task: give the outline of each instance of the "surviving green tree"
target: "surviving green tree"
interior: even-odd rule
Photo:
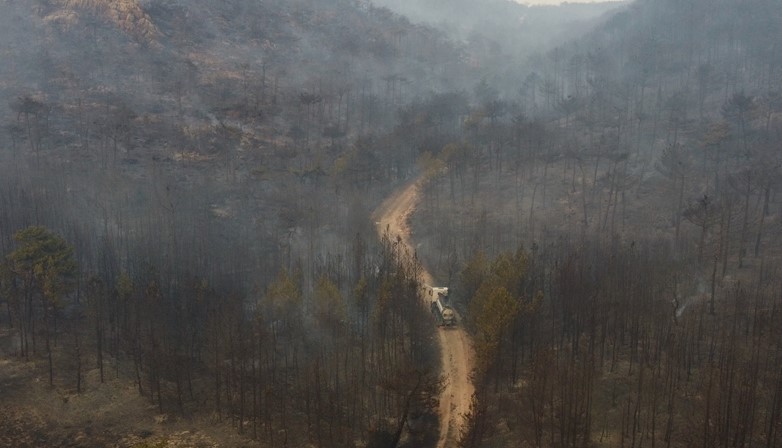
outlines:
[[[21,351],[29,358],[29,341],[35,354],[35,324],[37,315],[42,320],[49,365],[49,383],[53,384],[53,373],[51,355],[51,337],[56,335],[57,314],[62,307],[62,299],[70,293],[73,289],[77,272],[77,265],[73,256],[73,248],[60,236],[41,226],[30,226],[15,233],[14,238],[19,245],[8,257],[11,269],[17,280],[23,297],[20,319],[20,329],[22,344]],[[40,307],[36,306],[35,298],[39,299]]]

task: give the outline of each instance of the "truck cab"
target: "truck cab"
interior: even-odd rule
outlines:
[[[454,311],[450,305],[448,297],[448,287],[435,287],[427,285],[423,287],[425,298],[431,302],[431,311],[437,320],[439,325],[446,326],[454,326],[456,323],[456,316]]]

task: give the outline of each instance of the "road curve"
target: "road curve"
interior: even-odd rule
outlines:
[[[462,327],[447,329],[440,327],[437,332],[441,355],[441,371],[444,378],[444,385],[439,401],[440,431],[437,448],[455,447],[464,424],[464,417],[469,411],[474,389],[470,376],[473,366],[474,356],[470,339]],[[399,237],[413,254],[409,225],[409,219],[419,200],[420,179],[414,179],[398,189],[373,212],[378,234],[382,236],[388,229],[390,237]],[[424,265],[422,272],[422,279],[426,284],[434,285],[432,277]]]

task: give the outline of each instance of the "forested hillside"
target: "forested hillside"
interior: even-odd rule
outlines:
[[[524,60],[530,57],[539,56],[547,51],[572,39],[577,39],[620,9],[624,5],[620,0],[595,3],[567,3],[560,5],[539,5],[529,6],[508,0],[375,0],[374,2],[406,16],[412,21],[427,24],[440,30],[463,46],[467,62],[473,68],[471,81],[473,85],[481,80],[485,80],[510,95],[514,95],[529,68]]]
[[[42,204],[37,208],[8,206],[7,242],[21,223],[58,220],[93,227],[99,237],[128,239],[147,227],[168,250],[148,252],[158,265],[173,265],[174,250],[209,248],[208,266],[236,263],[271,274],[255,280],[265,284],[281,265],[291,270],[297,258],[306,252],[308,276],[318,255],[343,253],[359,233],[363,239],[373,232],[365,213],[390,182],[403,177],[415,162],[416,154],[384,151],[400,105],[443,86],[437,80],[447,71],[451,83],[462,66],[456,50],[437,32],[361,2],[149,2],[9,2],[3,5],[3,29],[12,44],[5,48],[7,63],[3,65],[4,136],[4,182],[8,182],[6,200]],[[206,257],[186,257],[197,269],[206,271]],[[413,82],[403,76],[408,70],[431,82]],[[436,51],[442,66],[430,54]]]
[[[464,446],[775,446],[779,444],[780,383],[779,266],[780,203],[778,198],[782,133],[782,54],[779,50],[782,16],[773,2],[648,1],[637,1],[581,39],[532,60],[517,97],[487,85],[457,129],[443,138],[442,150],[428,162],[428,193],[415,216],[413,230],[425,263],[450,280],[474,336],[478,356],[477,405]]]
[[[437,434],[436,395],[439,381],[434,347],[428,337],[435,329],[417,301],[415,264],[388,241],[378,241],[368,214],[388,190],[415,168],[416,148],[394,151],[397,108],[414,98],[463,82],[458,74],[467,72],[457,49],[441,33],[360,1],[213,2],[181,1],[134,2],[17,1],[0,4],[5,61],[0,72],[3,126],[0,177],[0,280],[3,422],[0,446],[158,446],[166,443],[275,446],[396,444],[418,446]]]

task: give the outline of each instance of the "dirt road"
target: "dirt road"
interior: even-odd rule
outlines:
[[[470,380],[474,357],[470,338],[461,326],[456,328],[446,329],[442,327],[437,330],[441,354],[441,367],[445,382],[439,402],[440,434],[437,447],[442,448],[455,446],[464,422],[464,416],[469,410],[474,388]],[[380,236],[388,229],[391,237],[401,237],[402,241],[409,249],[415,247],[411,242],[409,223],[409,217],[414,210],[419,200],[419,184],[417,178],[394,192],[373,214]],[[423,282],[434,286],[431,274],[423,267]]]

